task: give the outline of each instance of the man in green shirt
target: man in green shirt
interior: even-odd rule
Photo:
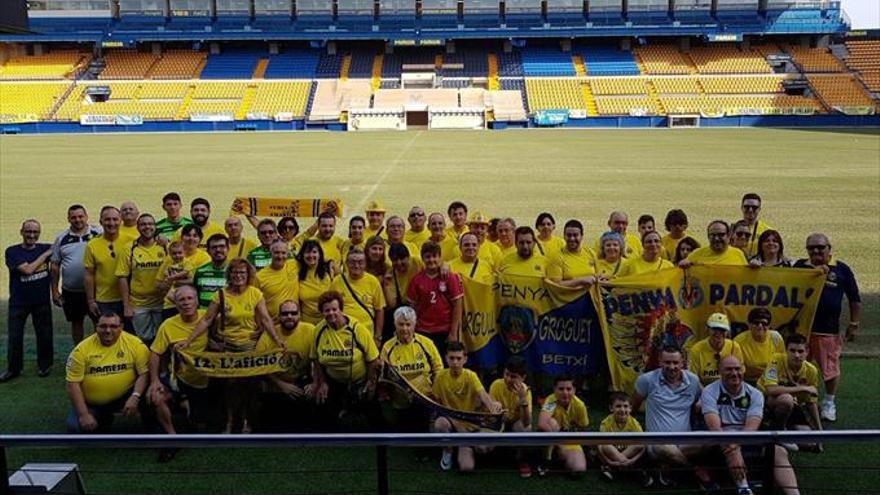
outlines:
[[[262,219],[257,226],[258,238],[260,242],[260,246],[250,251],[247,256],[247,259],[254,267],[257,271],[271,264],[272,258],[270,250],[270,246],[278,237],[276,225],[274,221],[270,219]]]
[[[197,290],[199,306],[203,308],[207,307],[213,299],[215,292],[223,288],[226,284],[226,269],[229,244],[228,238],[222,234],[214,234],[207,241],[207,249],[212,261],[201,266],[196,269],[193,275],[193,284]]]
[[[162,199],[162,207],[167,216],[156,223],[156,235],[165,238],[166,240],[170,239],[175,232],[184,226],[193,223],[191,219],[181,215],[181,199],[178,193],[174,192],[168,192]]]

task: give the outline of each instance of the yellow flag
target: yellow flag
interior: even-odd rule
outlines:
[[[231,207],[231,215],[243,214],[247,215],[271,217],[316,217],[327,210],[340,218],[343,213],[343,203],[341,199],[301,199],[279,198],[249,197],[236,197]]]

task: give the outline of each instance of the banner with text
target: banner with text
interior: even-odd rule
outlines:
[[[326,210],[341,218],[343,213],[343,201],[337,198],[331,199],[322,198],[312,199],[275,198],[255,197],[236,197],[231,207],[231,215],[239,214],[270,217],[316,217]]]
[[[287,371],[293,364],[294,357],[279,350],[267,351],[255,351],[231,353],[221,352],[203,352],[186,349],[176,351],[176,356],[195,371],[209,377],[218,378],[236,378],[258,376]]]

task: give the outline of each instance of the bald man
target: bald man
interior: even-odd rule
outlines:
[[[137,229],[137,220],[140,214],[138,207],[134,201],[126,201],[121,204],[119,209],[122,220],[122,224],[119,228],[119,235],[121,239],[130,239],[132,242],[140,236],[140,235]]]
[[[613,211],[610,215],[607,223],[609,231],[614,231],[621,235],[624,239],[626,247],[622,252],[622,255],[627,258],[632,258],[641,256],[642,250],[641,238],[637,235],[627,231],[629,221],[626,213],[622,211]],[[597,239],[594,249],[595,252],[600,252],[599,242]]]

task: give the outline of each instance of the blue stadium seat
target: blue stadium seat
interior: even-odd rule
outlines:
[[[320,78],[338,78],[340,71],[343,57],[341,54],[333,55],[329,55],[325,53],[322,53],[318,61],[315,73],[316,73],[315,77]]]
[[[282,53],[269,56],[269,62],[264,75],[265,79],[312,79],[316,77],[318,61],[320,57],[320,51],[313,49],[290,49]]]
[[[349,78],[370,78],[372,75],[372,68],[376,53],[372,51],[355,49],[351,53],[351,64],[349,68]]]
[[[593,76],[607,76],[640,75],[640,71],[633,55],[630,51],[625,51],[609,46],[592,46],[590,47],[584,47],[579,49],[585,63],[587,74]]]
[[[570,53],[563,52],[557,48],[547,47],[529,47],[522,51],[522,62],[523,74],[527,76],[576,76],[574,67]]]
[[[245,51],[229,50],[220,54],[212,54],[208,56],[206,64],[200,75],[201,79],[250,79],[253,75],[254,70],[260,58],[267,56],[256,51]]]
[[[523,68],[522,59],[519,52],[502,53],[504,52],[498,54],[499,69],[499,77],[521,77],[524,75]]]

